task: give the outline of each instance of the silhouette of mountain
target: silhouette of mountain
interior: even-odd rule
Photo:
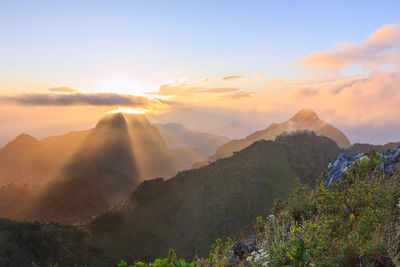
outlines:
[[[274,123],[265,129],[260,131],[257,131],[247,136],[246,138],[233,140],[219,147],[213,156],[209,157],[207,161],[197,163],[193,167],[198,167],[203,166],[218,159],[230,156],[233,152],[238,151],[250,145],[254,142],[260,140],[274,140],[279,135],[285,132],[291,132],[299,130],[306,130],[313,131],[318,135],[325,136],[333,140],[342,148],[347,148],[351,146],[350,142],[342,132],[333,126],[319,119],[318,115],[312,109],[303,109],[288,120],[282,123]]]
[[[202,168],[184,171],[169,180],[157,179],[142,182],[129,199],[113,207],[102,214],[91,219],[86,224],[92,234],[93,242],[102,246],[113,262],[122,258],[132,258],[146,260],[165,254],[171,248],[176,249],[179,255],[187,257],[196,255],[204,256],[215,239],[234,235],[246,229],[258,215],[267,214],[275,198],[286,198],[295,185],[296,177],[305,183],[313,184],[318,175],[327,167],[329,161],[333,159],[339,154],[340,150],[335,142],[323,136],[317,136],[311,132],[299,132],[292,135],[281,135],[274,141],[261,140],[228,158],[222,159]]]
[[[131,142],[126,121],[122,113],[105,116],[99,121],[94,129],[92,129],[70,161],[63,169],[60,175],[61,179],[81,179],[96,186],[109,203],[115,203],[128,196],[139,182],[139,176],[132,152],[131,147]]]

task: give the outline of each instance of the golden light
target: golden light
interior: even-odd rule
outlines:
[[[106,112],[109,114],[119,113],[136,114],[143,114],[147,113],[147,111],[146,109],[138,108],[133,108],[119,107],[118,109]]]

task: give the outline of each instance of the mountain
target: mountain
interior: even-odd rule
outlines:
[[[41,183],[51,181],[59,173],[63,166],[67,163],[86,137],[89,131],[80,131],[78,132],[73,132],[63,135],[46,138],[40,141],[31,136],[24,134],[19,135],[17,138],[0,150],[0,184],[17,183]]]
[[[189,169],[194,163],[205,160],[209,156],[215,153],[218,147],[230,140],[229,138],[223,136],[201,132],[199,132],[189,129],[182,125],[175,123],[169,123],[165,124],[155,124],[155,125],[165,141],[168,148],[178,170]]]
[[[373,145],[365,143],[357,143],[353,144],[350,148],[346,149],[347,154],[348,153],[353,153],[351,152],[358,153],[365,153],[371,151],[380,151],[389,149],[392,150],[397,146],[400,144],[400,142],[392,142],[382,145]]]
[[[51,220],[64,223],[74,223],[100,213],[110,206],[130,196],[138,184],[144,180],[162,176],[169,177],[176,173],[169,151],[157,129],[149,123],[144,115],[128,115],[119,113],[105,116],[97,124],[95,128],[86,131],[74,132],[64,135],[46,138],[41,141],[27,135],[21,135],[0,151],[0,176],[5,185],[0,188],[0,217],[7,217],[17,219],[36,219]]]
[[[274,123],[265,129],[260,131],[255,132],[242,139],[233,140],[219,147],[213,156],[209,157],[207,161],[197,163],[193,167],[198,167],[206,165],[208,162],[212,162],[218,159],[230,156],[233,152],[238,151],[246,147],[259,140],[274,140],[279,135],[285,132],[291,132],[299,130],[306,130],[313,131],[318,135],[325,136],[333,140],[342,148],[349,148],[351,145],[347,137],[339,130],[333,126],[319,119],[318,115],[312,109],[303,109],[288,120],[282,123]]]
[[[119,113],[106,116],[99,121],[94,129],[92,129],[77,151],[71,158],[71,159],[65,166],[61,172],[58,179],[80,179],[96,186],[109,203],[115,203],[129,195],[140,181],[138,170],[135,164],[134,157],[131,148],[131,141],[126,120],[122,114]]]
[[[248,127],[237,121],[233,121],[229,123],[217,128],[210,131],[211,132],[224,136],[226,136],[232,139],[241,138],[247,135],[251,132]]]
[[[177,148],[197,148],[203,153],[207,155],[213,154],[219,146],[229,141],[230,139],[224,136],[195,131],[187,128],[181,124],[173,123],[169,123],[165,124],[157,124],[153,125],[156,126],[166,143],[168,148],[172,149]]]
[[[181,172],[169,180],[158,179],[145,181],[139,185],[130,198],[109,209],[105,212],[91,219],[85,224],[92,234],[92,241],[103,247],[106,254],[113,261],[131,258],[146,260],[168,253],[168,249],[174,248],[180,256],[190,257],[196,254],[203,256],[207,253],[212,242],[216,239],[232,236],[245,230],[254,220],[256,216],[267,214],[276,198],[286,198],[295,186],[297,177],[304,183],[314,184],[316,178],[339,153],[340,149],[334,141],[322,136],[317,136],[311,132],[299,132],[292,135],[281,135],[274,141],[261,140],[227,158],[221,159],[204,167]]]

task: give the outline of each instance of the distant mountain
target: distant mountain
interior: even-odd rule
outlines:
[[[18,219],[41,219],[67,223],[73,223],[104,211],[107,207],[129,197],[138,184],[144,180],[162,176],[169,177],[176,173],[172,158],[161,136],[156,128],[149,123],[144,115],[124,115],[119,113],[107,115],[98,122],[95,128],[85,131],[75,132],[60,136],[47,138],[39,141],[29,135],[22,135],[18,137],[0,151],[0,181],[4,184],[9,184],[0,188],[0,199],[4,199],[0,206],[0,217],[8,217]]]
[[[209,156],[215,153],[218,147],[230,140],[229,138],[223,136],[201,132],[199,132],[189,129],[182,125],[175,123],[168,123],[166,124],[155,124],[155,125],[165,141],[167,146],[178,169],[181,170],[190,168],[196,162],[204,160]]]
[[[349,148],[351,145],[347,137],[339,130],[333,126],[321,120],[313,110],[309,109],[303,109],[288,120],[282,123],[274,123],[265,129],[260,131],[255,132],[242,139],[233,140],[219,147],[213,156],[209,157],[207,161],[197,163],[193,167],[198,167],[203,166],[218,159],[230,156],[233,152],[238,151],[246,147],[259,140],[274,140],[279,135],[286,132],[288,133],[300,130],[305,130],[314,131],[317,135],[329,137],[333,140],[342,148]]]
[[[356,143],[354,144],[349,148],[345,150],[349,153],[353,152],[356,153],[365,153],[371,151],[380,151],[388,149],[393,150],[396,146],[400,144],[400,142],[392,142],[382,145],[373,145],[365,143]]]
[[[80,131],[78,132],[73,132],[63,135],[46,138],[40,141],[31,136],[24,134],[19,135],[17,138],[0,150],[0,184],[15,183],[39,183],[51,181],[60,171],[60,170],[72,156],[86,137],[89,131]]]
[[[229,141],[230,139],[224,136],[201,132],[199,132],[189,129],[184,126],[180,124],[174,123],[169,123],[165,124],[155,124],[160,133],[165,141],[168,148],[197,148],[205,154],[213,154],[219,146]]]
[[[256,216],[268,214],[275,198],[286,198],[295,186],[296,177],[305,183],[314,184],[315,180],[327,166],[329,161],[333,159],[341,152],[335,141],[322,136],[317,136],[311,132],[299,132],[292,135],[281,135],[274,141],[261,140],[227,158],[219,160],[202,168],[185,171],[168,180],[158,179],[146,181],[139,185],[130,198],[88,221],[86,225],[91,232],[93,242],[103,247],[106,254],[114,262],[122,258],[130,258],[148,260],[167,253],[170,248],[176,249],[179,255],[187,257],[196,255],[204,256],[215,239],[232,236],[246,229],[254,220]]]
[[[211,130],[211,132],[224,136],[226,136],[232,139],[241,138],[244,136],[246,136],[251,132],[248,127],[237,121],[233,121],[229,123],[215,129]]]

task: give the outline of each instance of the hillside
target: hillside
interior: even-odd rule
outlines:
[[[92,264],[97,265],[97,258],[100,258],[102,254],[100,248],[90,243],[89,238],[89,233],[83,229],[73,226],[54,224],[56,223],[47,223],[15,221],[0,218],[0,266],[19,267],[44,266],[53,266],[57,263],[61,266],[75,266],[87,264]]]
[[[14,219],[25,219],[51,221],[55,221],[61,223],[75,223],[79,221],[85,220],[106,210],[109,205],[97,188],[83,180],[75,179],[65,179],[67,180],[57,181],[41,184],[11,184],[0,186],[0,217]]]
[[[313,131],[318,135],[327,137],[333,140],[342,148],[347,148],[351,146],[350,142],[342,132],[333,126],[321,120],[313,110],[307,109],[303,109],[297,113],[287,121],[280,123],[274,123],[265,129],[260,131],[255,132],[242,139],[233,140],[219,147],[214,155],[208,158],[208,160],[194,164],[194,167],[198,167],[203,166],[218,159],[230,156],[233,152],[238,151],[246,147],[259,140],[274,140],[279,135],[285,132],[289,133],[298,130],[306,130]]]
[[[19,135],[19,136],[0,150],[0,184],[17,183],[39,183],[51,181],[59,172],[62,167],[70,158],[75,152],[86,137],[88,131],[82,131],[78,132],[72,132],[64,135],[47,138],[40,141],[31,136],[24,134]]]
[[[400,266],[400,197],[399,146],[396,151],[381,154],[372,152],[361,156],[350,165],[339,183],[325,184],[329,177],[326,171],[320,184],[311,190],[303,186],[298,186],[287,201],[282,201],[276,204],[268,216],[257,218],[251,238],[244,241],[217,247],[209,259],[202,259],[196,262],[199,266],[266,266],[326,266]],[[388,155],[397,162],[397,170],[388,172],[380,171],[382,162]]]
[[[104,247],[106,255],[115,260],[132,258],[149,260],[160,255],[166,255],[170,247],[176,249],[179,255],[190,257],[196,254],[204,256],[215,239],[234,235],[244,230],[258,215],[267,213],[276,198],[286,198],[295,186],[296,177],[305,183],[314,184],[316,178],[326,167],[329,161],[337,156],[340,150],[334,141],[310,132],[279,136],[275,142],[263,140],[259,141],[230,157],[215,162],[202,168],[185,171],[168,180],[158,179],[142,182],[129,199],[88,221],[86,225],[92,234],[93,242]]]

